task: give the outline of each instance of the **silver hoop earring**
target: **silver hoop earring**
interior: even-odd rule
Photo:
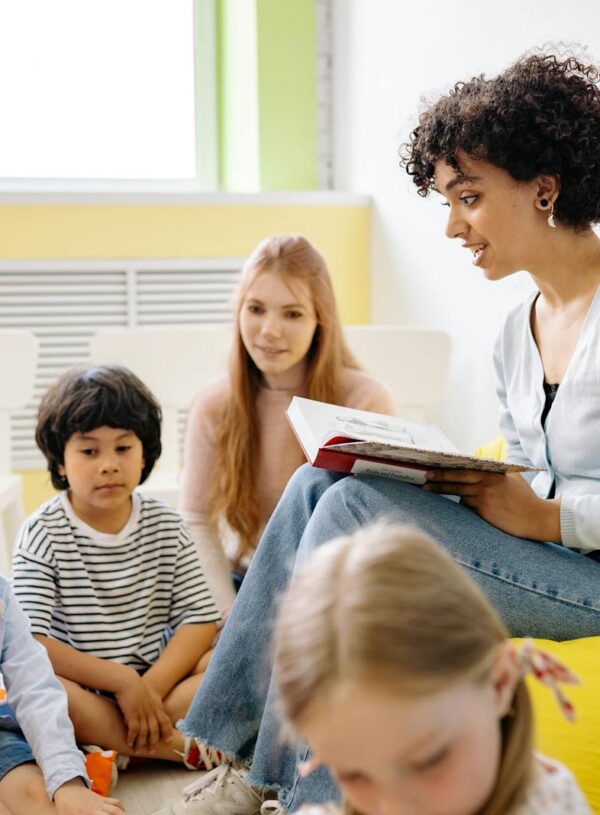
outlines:
[[[554,203],[552,202],[550,206],[550,212],[548,216],[547,222],[549,227],[552,228],[556,228],[556,224],[554,216]]]

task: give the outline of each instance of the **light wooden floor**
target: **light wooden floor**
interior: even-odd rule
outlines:
[[[170,764],[166,762],[152,762],[147,765],[141,765],[120,773],[118,782],[113,793],[115,797],[119,798],[125,807],[127,815],[149,815],[155,811],[178,799],[183,788],[200,777],[202,773],[188,770],[177,765]]]

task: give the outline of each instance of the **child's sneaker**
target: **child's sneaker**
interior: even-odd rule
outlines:
[[[286,815],[286,811],[278,799],[274,797],[274,799],[265,800],[261,806],[261,810],[260,811],[261,815]],[[303,807],[297,812],[303,815],[309,815],[309,813],[304,812],[305,807]],[[318,813],[314,813],[314,815],[318,815]],[[336,813],[336,815],[340,815],[340,813]]]
[[[153,815],[259,815],[261,806],[265,799],[264,793],[250,786],[247,781],[248,773],[247,769],[237,769],[228,764],[222,764],[196,781],[184,788],[181,801],[170,805],[153,813]]]
[[[181,754],[183,759],[184,766],[188,769],[193,770],[212,770],[225,762],[225,758],[222,753],[218,750],[211,748],[191,737],[186,736],[184,740],[184,749]]]

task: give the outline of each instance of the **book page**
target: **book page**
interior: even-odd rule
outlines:
[[[465,454],[449,452],[442,450],[422,449],[411,447],[368,442],[354,442],[330,445],[328,449],[362,456],[401,462],[408,464],[420,465],[429,468],[473,470],[502,473],[511,472],[533,472],[535,468],[514,464],[510,464],[492,459],[481,458]]]
[[[451,452],[458,452],[456,448],[439,427],[397,417],[320,402],[302,397],[294,396],[286,412],[288,418],[309,460],[313,461],[319,448],[330,445],[331,441],[367,441],[395,446],[429,448]]]
[[[458,452],[455,446],[437,426],[414,422],[396,417],[358,411],[347,413],[341,411],[335,414],[333,426],[337,435],[345,435],[359,439],[363,442],[370,442],[391,445],[395,447],[412,447],[425,448],[429,447],[448,452]]]

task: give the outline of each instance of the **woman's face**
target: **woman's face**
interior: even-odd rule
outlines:
[[[363,815],[471,815],[479,811],[492,792],[498,772],[501,748],[500,720],[503,714],[496,689],[491,681],[477,684],[464,681],[440,692],[419,696],[404,696],[368,683],[349,682],[338,685],[321,700],[315,701],[296,725],[301,735],[311,747],[315,765],[322,764],[329,768],[348,802]]]
[[[447,237],[460,239],[466,249],[471,252],[473,265],[482,269],[487,279],[500,279],[521,270],[532,270],[539,260],[545,237],[550,237],[546,214],[534,205],[539,197],[539,185],[537,181],[519,182],[513,179],[508,172],[483,160],[476,160],[460,151],[457,156],[462,172],[458,172],[442,159],[435,166],[435,185],[438,192],[445,197],[450,210],[446,231]]]
[[[273,388],[294,388],[303,385],[306,369],[306,356],[310,348],[317,325],[317,319],[308,284],[303,280],[295,279],[291,287],[282,275],[270,272],[264,272],[257,275],[251,284],[242,303],[239,320],[241,337],[246,350],[263,376],[267,385]]]

